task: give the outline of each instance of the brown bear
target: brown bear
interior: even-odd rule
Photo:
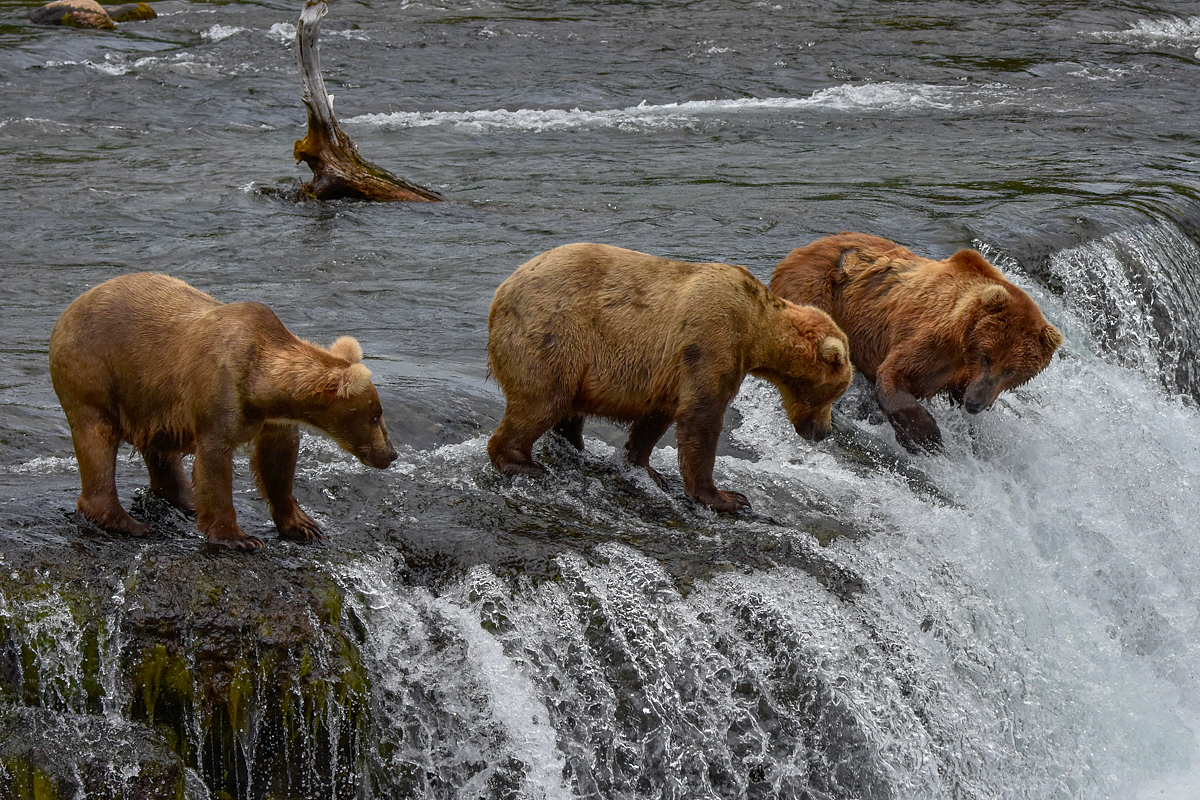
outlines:
[[[506,413],[487,446],[492,463],[504,474],[541,474],[545,470],[532,459],[532,445],[551,427],[581,450],[584,416],[595,415],[631,424],[626,449],[629,462],[642,467],[665,489],[665,481],[648,463],[652,448],[672,423],[676,423],[680,467],[687,495],[720,512],[750,506],[743,494],[717,490],[712,475],[724,412],[748,372],[774,383],[797,434],[817,442],[831,431],[831,404],[848,388],[852,375],[846,337],[823,311],[790,303],[773,295],[744,268],[720,263],[687,263],[605,245],[581,243],[551,249],[521,266],[497,288],[489,313],[489,367],[507,398]]]
[[[901,445],[913,453],[940,448],[942,436],[932,415],[918,402],[945,390],[972,415],[991,406],[1000,392],[1021,385],[1045,368],[1064,338],[1045,318],[1033,300],[976,251],[965,249],[940,262],[923,258],[887,239],[860,233],[842,233],[794,250],[774,269],[770,290],[794,302],[811,304],[827,311],[848,335],[853,365],[876,386],[876,396]]]
[[[134,535],[148,534],[152,528],[133,519],[119,503],[114,477],[116,452],[122,440],[133,444],[143,455],[152,492],[186,513],[196,513],[198,526],[210,543],[248,549],[261,548],[262,540],[245,534],[237,525],[232,498],[233,452],[238,445],[254,441],[251,466],[281,538],[300,540],[321,539],[320,526],[299,507],[292,490],[299,443],[298,422],[322,430],[366,465],[385,469],[397,457],[386,432],[379,398],[356,340],[343,336],[328,350],[296,338],[267,306],[253,302],[224,304],[178,280],[164,275],[145,273],[117,277],[88,290],[69,305],[54,325],[49,348],[50,376],[70,425],[82,483],[78,512],[102,528]],[[194,452],[193,485],[186,476],[181,455]]]

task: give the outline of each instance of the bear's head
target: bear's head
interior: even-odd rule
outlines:
[[[377,390],[371,381],[371,372],[361,361],[363,353],[359,344],[353,337],[340,337],[321,357],[315,372],[309,375],[297,395],[305,412],[301,420],[325,432],[344,449],[366,465],[381,469],[388,467],[397,456],[388,435]]]
[[[820,441],[832,431],[831,411],[833,402],[844,393],[849,386],[853,375],[847,337],[826,313],[814,307],[797,305],[783,301],[783,340],[777,343],[771,366],[752,372],[774,384],[780,393],[785,412],[799,435],[810,441]]]
[[[1019,386],[1032,378],[1048,365],[1053,354],[1063,341],[1061,333],[1045,319],[1034,301],[1022,290],[1012,285],[988,284],[974,291],[964,304],[960,313],[966,316],[964,350],[967,361],[966,380],[952,390],[969,413],[978,413],[990,407],[1001,392]]]

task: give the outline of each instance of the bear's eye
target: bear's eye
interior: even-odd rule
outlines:
[[[980,363],[982,367],[986,369],[990,367],[992,362],[990,355],[984,353],[980,355]]]

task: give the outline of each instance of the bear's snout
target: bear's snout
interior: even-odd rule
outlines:
[[[399,455],[388,442],[385,448],[372,447],[356,454],[363,463],[369,466],[380,469],[385,469],[392,464]]]
[[[807,440],[814,442],[819,442],[828,436],[832,430],[831,420],[819,417],[808,417],[810,418],[794,421],[793,423],[797,434]]]
[[[996,377],[989,375],[982,375],[969,384],[963,396],[963,406],[968,413],[977,414],[987,409],[993,404],[1003,387]]]

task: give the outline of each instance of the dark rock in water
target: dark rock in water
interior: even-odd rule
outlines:
[[[44,6],[30,11],[28,16],[34,23],[46,25],[63,25],[82,28],[110,30],[116,27],[114,21],[101,5],[93,0],[56,0]]]
[[[158,733],[146,726],[100,715],[61,714],[43,709],[9,707],[0,710],[0,796],[13,800],[86,797],[201,800],[208,792],[193,779],[190,790],[186,771],[179,757]]]
[[[151,6],[143,2],[138,2],[105,7],[109,17],[115,22],[143,21],[157,18],[157,14]]]

